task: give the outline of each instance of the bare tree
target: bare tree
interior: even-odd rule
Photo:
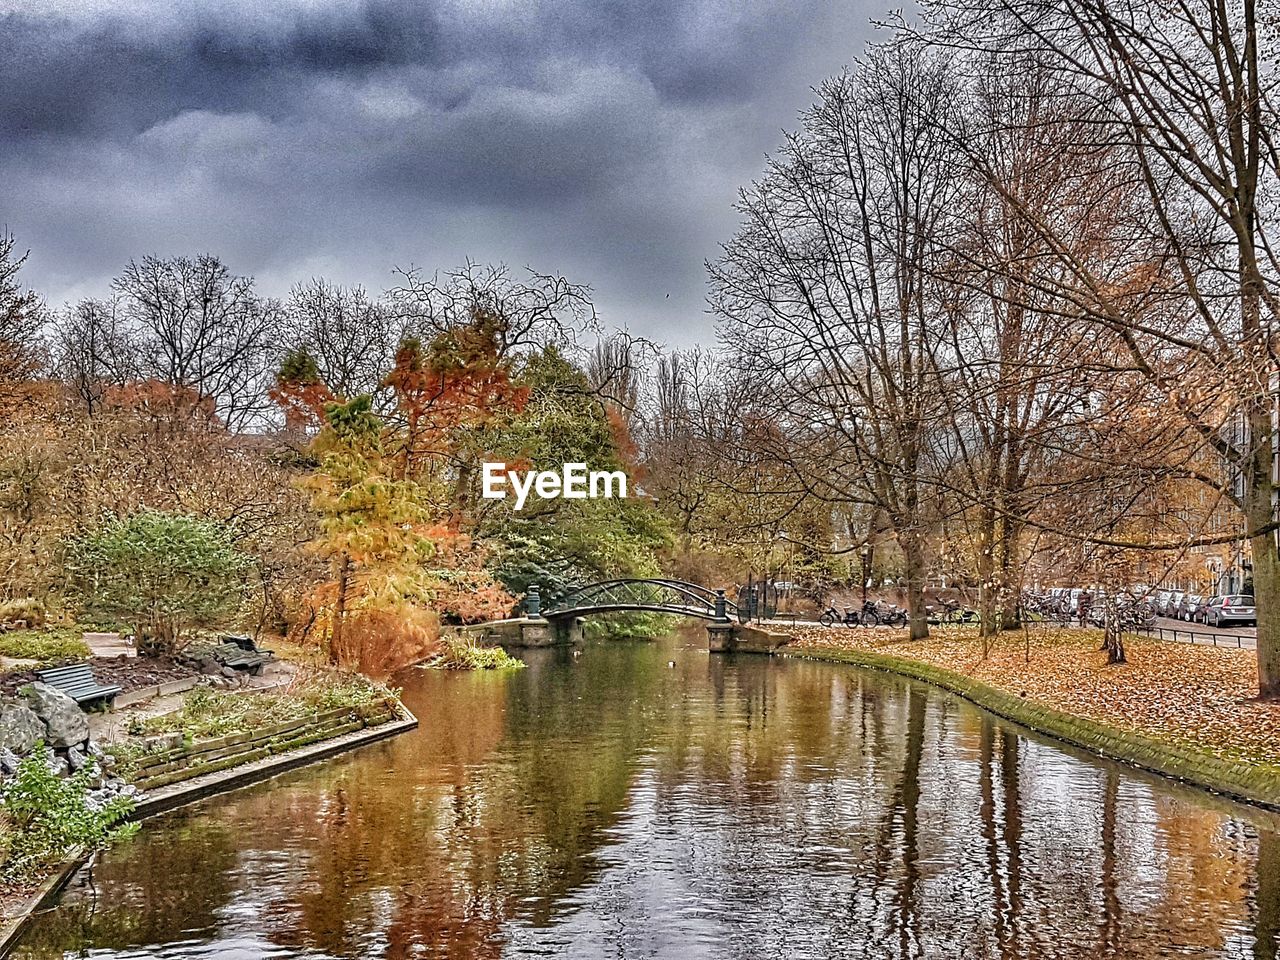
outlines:
[[[290,348],[305,350],[315,361],[320,378],[336,397],[351,398],[362,394],[377,395],[382,388],[382,381],[394,365],[394,354],[400,338],[399,324],[392,318],[389,306],[370,298],[362,286],[341,287],[319,277],[296,284],[284,306],[284,327]]]
[[[1271,132],[1275,129],[1276,37],[1274,26],[1260,25],[1257,1],[1116,4],[1095,0],[989,0],[974,4],[931,3],[928,14],[934,43],[977,53],[1011,51],[1042,59],[1072,96],[1091,102],[1094,111],[1089,134],[1062,146],[1065,161],[1092,168],[1105,150],[1111,183],[1137,185],[1144,203],[1124,205],[1124,222],[1108,211],[1116,191],[1096,180],[1095,208],[1104,213],[1111,234],[1104,257],[1082,257],[1078,223],[1060,221],[1007,189],[977,150],[970,155],[1038,242],[1055,254],[1061,270],[1044,278],[1040,291],[1065,300],[1078,321],[1113,336],[1120,347],[1116,369],[1139,372],[1202,445],[1218,454],[1238,480],[1237,499],[1251,546],[1258,611],[1258,659],[1261,696],[1280,697],[1280,557],[1277,553],[1274,417],[1277,377],[1275,342],[1280,266],[1271,237],[1280,164]],[[1244,430],[1227,429],[1238,419]]]
[[[628,435],[634,435],[637,424],[637,414],[641,399],[641,384],[647,369],[656,352],[654,345],[645,338],[634,337],[623,329],[597,341],[586,357],[585,372],[592,387],[603,400],[607,408],[627,430]]]
[[[598,326],[588,287],[572,283],[562,277],[528,271],[527,280],[514,280],[505,265],[485,266],[469,262],[459,270],[428,276],[416,269],[399,271],[400,284],[387,293],[396,318],[412,333],[428,343],[436,335],[472,325],[478,317],[492,318],[501,358],[549,345],[561,346],[575,342],[578,332]]]
[[[739,362],[759,371],[759,383],[776,411],[762,436],[772,450],[795,465],[793,477],[809,494],[836,504],[865,504],[883,511],[903,552],[912,638],[928,636],[924,594],[927,564],[929,446],[940,410],[935,362],[940,301],[928,265],[938,251],[937,235],[947,226],[956,192],[948,143],[936,134],[935,121],[959,105],[946,59],[893,43],[875,50],[849,73],[821,85],[819,101],[764,178],[743,194],[740,207],[745,223],[712,270],[714,301]]]
[[[87,299],[64,311],[54,324],[53,334],[56,370],[59,376],[80,399],[91,416],[98,412],[110,388],[122,386],[138,377],[139,366],[136,348],[121,318],[118,301],[113,298],[104,300]]]
[[[963,109],[941,119],[957,142],[955,176],[965,187],[956,229],[939,238],[946,251],[931,264],[937,279],[948,291],[938,359],[950,435],[935,447],[944,455],[937,468],[938,495],[955,502],[953,528],[968,545],[963,562],[976,574],[982,635],[1016,626],[1027,552],[1026,531],[1045,502],[1058,494],[1064,482],[1060,461],[1079,452],[1077,439],[1083,423],[1092,417],[1089,400],[1099,368],[1109,369],[1112,361],[1095,362],[1100,345],[1070,317],[1071,304],[1052,289],[1062,270],[1054,251],[1022,221],[1007,196],[1065,222],[1080,223],[1100,216],[1079,184],[1108,171],[1063,163],[1059,142],[1087,128],[1091,106],[1074,97],[1036,58],[993,54],[954,61],[957,71],[968,73],[969,93]],[[1079,231],[1077,253],[1083,257],[1094,232]],[[966,160],[966,153],[984,158],[980,171]]]
[[[712,546],[730,543],[748,526],[752,517],[736,508],[741,501],[734,493],[741,459],[735,452],[742,439],[742,416],[745,411],[731,399],[732,383],[715,356],[699,349],[674,351],[659,358],[649,379],[639,434],[645,473],[644,488],[657,499],[660,509],[674,522],[684,560],[690,560],[695,546]]]
[[[41,369],[44,359],[41,331],[44,320],[44,304],[36,293],[23,287],[19,279],[19,274],[28,254],[17,252],[15,237],[0,230],[0,398],[7,406],[18,398],[21,385],[35,376]]]
[[[218,414],[235,431],[254,425],[269,407],[266,389],[279,355],[280,311],[276,303],[258,298],[251,278],[233,275],[217,257],[202,255],[195,258],[178,257],[166,259],[147,257],[139,262],[131,262],[112,284],[136,342],[140,375],[193,390],[200,399],[213,403]]]

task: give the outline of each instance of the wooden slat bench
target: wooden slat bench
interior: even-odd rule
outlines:
[[[122,688],[118,686],[100,684],[94,676],[88,662],[71,665],[37,670],[36,673],[41,681],[69,695],[80,705],[101,702],[108,707]]]
[[[224,644],[229,643],[233,643],[245,652],[259,654],[269,659],[273,659],[274,655],[273,651],[258,647],[251,636],[240,634],[226,634],[221,637]]]
[[[243,649],[235,642],[227,642],[214,647],[209,655],[215,660],[227,667],[238,670],[245,670],[254,675],[260,674],[265,663],[271,658],[269,654],[257,651],[247,651]]]

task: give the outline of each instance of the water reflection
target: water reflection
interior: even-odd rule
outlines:
[[[576,957],[855,957],[876,958],[1275,957],[1280,908],[1280,845],[1276,819],[1027,738],[978,711],[921,685],[835,665],[710,656],[694,646],[613,644],[531,655],[529,669],[510,676],[413,673],[405,696],[423,723],[418,733],[164,817],[74,882],[57,909],[39,918],[18,957],[488,957],[557,954]]]

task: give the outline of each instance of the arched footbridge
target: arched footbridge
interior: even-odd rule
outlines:
[[[623,612],[650,612],[697,618],[715,622],[726,622],[738,614],[737,605],[726,597],[723,590],[715,590],[686,581],[662,578],[622,578],[601,581],[573,588],[560,599],[544,605],[538,586],[531,587],[525,601],[525,614],[531,617],[541,617],[554,622],[600,614]]]

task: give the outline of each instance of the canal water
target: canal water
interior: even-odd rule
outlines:
[[[1036,739],[930,687],[840,665],[707,654],[693,634],[653,644],[614,643],[529,654],[529,669],[503,675],[411,671],[403,696],[422,721],[417,732],[165,816],[76,876],[56,907],[37,918],[16,954],[24,958],[494,957],[653,958],[1273,958],[1280,907],[1280,823],[1275,818]]]

